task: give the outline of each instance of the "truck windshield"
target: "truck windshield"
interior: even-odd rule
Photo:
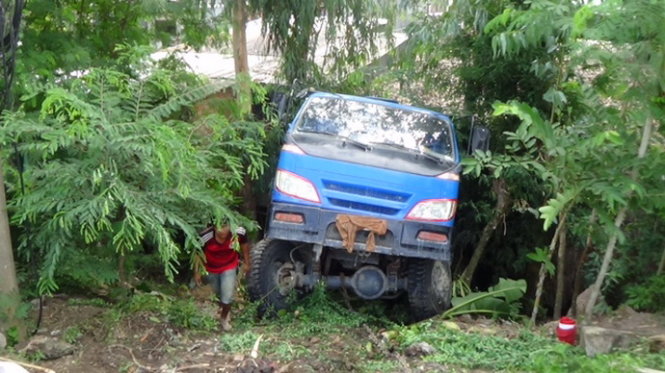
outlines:
[[[349,139],[368,146],[385,146],[411,152],[425,153],[432,158],[436,157],[446,161],[451,161],[454,156],[454,150],[450,124],[442,119],[430,114],[378,104],[340,98],[318,97],[312,97],[309,102],[295,128],[296,132],[318,133],[337,136],[342,139]]]

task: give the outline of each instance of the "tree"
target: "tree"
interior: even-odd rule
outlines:
[[[658,1],[643,1],[641,2],[609,2],[598,8],[598,23],[592,24],[588,31],[591,36],[610,43],[611,52],[606,48],[591,48],[607,69],[608,75],[617,80],[607,88],[615,88],[608,91],[612,97],[619,101],[627,120],[637,119],[636,127],[642,129],[638,147],[631,143],[633,150],[637,148],[637,164],[627,173],[633,187],[621,193],[627,201],[636,191],[640,192],[639,179],[645,177],[639,163],[646,158],[654,128],[658,128],[658,124],[662,125],[665,112],[665,34],[662,25],[665,20],[665,4]],[[620,232],[630,205],[623,205],[617,213],[614,222],[615,229],[610,234],[602,264],[592,290],[585,314],[588,319],[591,315],[612,260],[615,247],[619,238]],[[627,88],[616,90],[617,86],[627,84]],[[614,28],[618,24],[623,25],[620,31]],[[624,17],[628,18],[632,22],[625,22]]]
[[[638,160],[645,157],[654,118],[662,118],[662,104],[658,102],[663,87],[662,62],[662,34],[657,32],[663,20],[662,4],[655,2],[610,2],[597,6],[574,6],[541,1],[532,3],[528,10],[508,9],[487,27],[498,33],[494,36],[493,47],[502,55],[514,54],[529,48],[539,48],[549,43],[558,77],[544,97],[553,104],[548,120],[538,112],[515,103],[510,104],[496,114],[509,112],[520,117],[523,126],[542,143],[543,164],[550,172],[555,194],[540,210],[545,229],[558,220],[558,233],[569,211],[582,205],[603,207],[599,213],[604,222],[614,222],[605,226],[607,249],[586,311],[589,316],[609,264],[623,222],[633,193],[644,197],[644,187],[638,182],[640,170],[631,154],[639,143]],[[636,23],[626,22],[627,14],[631,20],[640,19]],[[549,251],[554,251],[557,233]],[[537,312],[537,296],[532,321]],[[541,283],[544,272],[541,267]],[[616,28],[621,23],[621,32]]]
[[[485,255],[498,226],[512,210],[515,200],[521,204],[541,194],[539,185],[527,185],[526,180],[539,180],[541,176],[538,170],[533,169],[532,152],[519,146],[521,139],[512,140],[496,135],[508,131],[514,131],[519,123],[512,118],[492,116],[494,101],[517,99],[543,109],[549,107],[549,103],[542,97],[552,79],[551,75],[539,75],[531,67],[531,61],[542,59],[547,54],[544,48],[534,48],[524,53],[498,56],[493,53],[492,42],[494,33],[484,31],[491,20],[501,15],[505,8],[520,8],[525,6],[522,2],[498,0],[494,1],[464,1],[446,2],[446,10],[440,18],[424,15],[408,27],[409,45],[400,56],[400,69],[397,74],[402,94],[424,105],[443,107],[442,111],[452,114],[461,133],[468,131],[468,118],[475,117],[493,130],[492,152],[477,159],[465,159],[465,173],[476,177],[465,183],[465,190],[478,190],[478,196],[485,189],[491,189],[493,201],[487,203],[494,208],[467,213],[469,202],[463,201],[458,215],[472,214],[475,218],[485,217],[480,235],[476,237],[471,258],[459,278],[470,286],[477,267]],[[459,246],[459,234],[455,244]]]
[[[0,153],[0,330],[4,330],[9,327],[17,326],[16,314],[20,301],[18,283],[16,275],[12,243],[9,224],[5,190],[4,169],[4,163],[6,154]],[[0,2],[0,54],[2,66],[2,81],[3,91],[0,103],[0,113],[7,109],[12,109],[12,84],[14,80],[16,51],[18,46],[19,34],[24,2],[20,0]],[[0,144],[3,138],[0,134]]]
[[[392,28],[397,6],[393,1],[337,0],[309,1],[288,0],[249,0],[250,9],[263,18],[263,33],[267,36],[268,50],[278,52],[282,58],[281,71],[286,82],[290,83],[297,79],[303,82],[322,82],[328,79],[323,75],[330,74],[335,77],[342,78],[349,72],[349,68],[354,68],[368,62],[369,58],[377,51],[379,38],[382,33],[388,41],[392,40]],[[328,45],[323,65],[319,65],[315,54],[321,41],[320,34]],[[379,23],[383,19],[387,21],[386,26]]]
[[[190,249],[196,245],[196,230],[203,224],[228,218],[235,224],[243,220],[230,210],[245,174],[256,177],[263,167],[260,145],[264,134],[259,124],[246,121],[232,125],[221,116],[206,116],[193,123],[188,105],[223,87],[184,73],[178,61],[168,60],[159,67],[146,65],[147,53],[158,45],[167,45],[173,41],[176,28],[182,29],[176,39],[196,48],[225,41],[229,30],[222,13],[215,10],[218,1],[186,0],[175,2],[100,0],[69,0],[57,1],[36,0],[27,3],[23,47],[19,50],[16,78],[21,96],[21,113],[4,113],[0,139],[3,149],[14,143],[26,162],[26,195],[10,194],[8,202],[13,216],[12,224],[19,231],[17,257],[21,263],[39,256],[41,269],[40,290],[47,293],[57,288],[56,277],[68,276],[92,286],[117,281],[118,271],[111,266],[131,252],[157,250],[168,277],[173,275],[181,248]],[[117,139],[123,139],[124,155],[107,149]],[[194,192],[203,200],[177,205]],[[3,176],[13,176],[12,165],[6,165]],[[70,208],[68,216],[55,213],[61,209]],[[186,242],[179,242],[180,231],[184,231]],[[79,190],[79,195],[66,195],[68,191]],[[84,193],[80,190],[86,182],[90,188]],[[189,162],[187,173],[180,167]],[[215,148],[209,141],[221,141]],[[119,184],[107,185],[114,178]],[[249,228],[254,223],[243,221]],[[26,222],[33,228],[28,233]]]
[[[232,42],[236,80],[238,87],[238,99],[241,113],[246,116],[251,110],[251,92],[249,84],[251,77],[249,76],[250,72],[248,62],[246,35],[247,12],[245,0],[235,0],[232,5],[233,20],[232,25],[232,33],[233,37]]]
[[[250,229],[254,224],[233,212],[234,192],[241,188],[246,171],[256,178],[264,166],[261,149],[262,129],[260,124],[251,122],[232,123],[217,113],[198,119],[193,125],[187,122],[186,106],[218,91],[223,86],[203,82],[178,80],[178,74],[167,70],[143,69],[144,78],[138,78],[112,69],[92,69],[84,78],[74,79],[65,86],[49,88],[41,92],[45,98],[39,113],[19,113],[8,116],[2,134],[20,144],[19,149],[27,158],[30,166],[25,174],[29,192],[13,201],[15,225],[30,223],[34,228],[29,241],[23,240],[19,249],[44,258],[40,281],[40,291],[48,293],[57,289],[56,275],[69,276],[93,287],[117,280],[117,272],[112,270],[117,257],[143,251],[144,244],[155,248],[167,278],[172,279],[182,245],[176,241],[177,231],[184,234],[184,250],[198,248],[198,230],[212,220],[217,223],[228,218],[233,225],[242,223]],[[242,161],[249,158],[249,169]]]

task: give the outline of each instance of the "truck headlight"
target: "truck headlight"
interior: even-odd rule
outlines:
[[[456,207],[456,200],[444,199],[433,199],[429,200],[424,200],[415,205],[407,215],[406,220],[434,221],[438,221],[438,222],[451,220],[454,216]]]
[[[277,170],[276,179],[275,183],[276,187],[280,192],[295,198],[317,203],[320,203],[320,199],[317,191],[312,182],[296,174],[283,170]]]

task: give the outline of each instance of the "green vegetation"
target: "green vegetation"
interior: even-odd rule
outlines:
[[[518,320],[528,307],[533,321],[560,317],[584,288],[593,285],[594,293],[586,311],[588,318],[601,292],[612,309],[623,303],[641,311],[665,312],[665,123],[665,3],[660,0],[608,0],[600,3],[502,0],[404,1],[327,0],[316,2],[248,0],[248,12],[261,16],[270,50],[281,52],[280,74],[285,81],[346,93],[388,96],[451,114],[463,145],[471,124],[484,123],[493,131],[491,149],[463,159],[463,185],[454,244],[455,307],[439,318],[412,326],[400,325],[409,316],[380,302],[358,304],[333,300],[320,287],[273,320],[255,320],[256,304],[247,304],[234,319],[235,333],[220,336],[219,349],[245,355],[262,335],[261,352],[281,361],[306,358],[310,347],[332,354],[321,359],[331,370],[398,371],[404,368],[394,356],[418,341],[429,342],[437,351],[422,360],[452,368],[518,371],[631,371],[638,367],[663,368],[665,356],[647,353],[644,347],[589,359],[579,350],[523,329],[513,337],[450,330],[442,320],[463,313],[482,313]],[[168,282],[186,282],[188,269],[200,256],[197,232],[211,222],[229,221],[259,233],[255,206],[241,206],[241,199],[260,200],[268,194],[283,133],[268,102],[266,88],[250,82],[254,113],[246,117],[246,86],[210,80],[188,73],[186,63],[173,56],[156,63],[148,56],[157,49],[180,44],[185,48],[217,47],[228,50],[231,2],[210,0],[155,1],[81,0],[30,0],[23,9],[2,7],[2,112],[0,116],[0,252],[3,261],[17,266],[0,273],[0,327],[13,347],[26,337],[23,329],[30,308],[15,295],[17,282],[24,300],[59,291],[96,297],[69,299],[69,306],[106,308],[97,321],[64,328],[61,338],[76,344],[95,330],[107,331],[138,314],[148,321],[211,335],[219,329],[213,312],[189,297],[150,291]],[[401,22],[410,39],[375,65],[368,66],[384,36],[387,41]],[[315,63],[317,40],[334,40],[322,65]],[[526,284],[537,289],[535,297],[524,299]],[[378,343],[385,328],[391,336],[385,347]],[[425,13],[439,6],[440,17]],[[317,17],[325,18],[328,26],[322,29]]]
[[[521,306],[519,302],[526,291],[526,281],[522,280],[511,280],[501,278],[498,284],[489,288],[487,292],[471,292],[459,297],[452,297],[452,307],[443,313],[442,317],[451,317],[464,314],[483,314],[497,317],[516,318],[519,314]]]
[[[175,326],[189,329],[207,332],[212,332],[219,329],[218,320],[209,312],[205,312],[200,305],[190,298],[173,297],[159,293],[149,294],[136,294],[129,298],[126,302],[120,303],[116,306],[117,310],[121,312],[121,317],[141,313],[146,313],[151,321],[158,323],[167,322]]]
[[[63,340],[68,343],[72,344],[77,342],[81,337],[83,335],[83,331],[78,327],[77,326],[73,326],[66,329],[63,334]]]
[[[253,122],[232,123],[225,117],[215,114],[188,121],[189,112],[186,107],[222,89],[222,85],[182,79],[180,73],[145,67],[146,78],[138,79],[116,70],[97,69],[61,88],[44,87],[23,100],[43,97],[40,111],[33,113],[15,112],[6,116],[2,134],[17,144],[17,149],[24,155],[27,169],[23,176],[26,193],[12,203],[14,224],[30,226],[17,250],[26,257],[39,254],[43,260],[39,292],[51,292],[57,289],[56,275],[64,276],[91,289],[120,280],[125,281],[122,257],[148,246],[155,247],[167,278],[173,279],[180,251],[198,248],[198,229],[211,220],[231,219],[234,224],[241,222],[250,228],[255,226],[231,210],[234,200],[232,191],[241,188],[245,174],[256,178],[264,166],[261,144],[263,132],[260,124]],[[176,241],[176,232],[185,233],[184,245]]]
[[[665,275],[654,275],[647,278],[642,282],[637,284],[631,285],[626,288],[626,292],[628,299],[626,303],[627,305],[639,310],[655,312],[665,310]]]

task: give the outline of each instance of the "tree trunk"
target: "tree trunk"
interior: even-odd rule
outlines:
[[[542,263],[540,267],[539,273],[539,277],[536,290],[534,305],[532,311],[531,319],[531,323],[535,323],[538,313],[538,309],[540,305],[540,300],[542,296],[544,281],[546,274],[546,268],[545,263]],[[549,251],[551,256],[555,249],[561,230],[564,229],[567,217],[567,209],[561,212],[559,216],[559,223],[556,229],[553,237],[550,244]]]
[[[236,83],[238,91],[236,92],[237,100],[240,109],[241,119],[245,119],[250,113],[252,100],[250,82],[251,78],[249,69],[246,36],[247,10],[245,0],[236,0],[233,4],[233,49]],[[256,219],[256,205],[251,183],[251,179],[247,173],[244,177],[244,184],[242,189],[243,205],[244,214],[251,219]]]
[[[15,317],[16,310],[20,304],[20,300],[16,275],[10,231],[4,183],[4,171],[3,166],[4,160],[0,156],[0,331],[3,331],[12,326],[17,326],[18,323]]]
[[[126,270],[126,257],[124,253],[125,252],[121,252],[119,256],[118,263],[118,274],[120,286],[124,287],[124,286],[128,285],[128,280]]]
[[[583,267],[586,261],[588,254],[591,249],[593,243],[592,238],[593,226],[595,225],[597,218],[597,212],[595,208],[594,208],[589,219],[589,227],[583,251],[578,260],[576,268],[572,299],[572,312],[571,312],[574,317],[578,316],[577,304],[576,300],[581,291],[582,284],[583,278]]]
[[[257,198],[253,194],[252,182],[251,178],[249,174],[244,174],[244,184],[242,189],[243,201],[242,206],[244,215],[252,220],[256,220],[257,216]]]
[[[665,266],[665,248],[662,253],[661,257],[657,271],[656,275],[661,275]]]
[[[4,180],[4,160],[0,153],[0,332],[10,327],[17,327],[20,339],[24,336],[25,328],[16,317],[16,312],[20,304],[20,297],[11,240]],[[0,54],[3,90],[0,96],[0,113],[7,109],[11,109],[13,105],[13,98],[11,88],[13,83],[16,52],[18,44],[21,19],[24,6],[24,0],[4,1],[0,2]]]
[[[566,240],[566,229],[562,227],[559,237],[558,259],[557,262],[557,283],[556,290],[554,311],[553,315],[555,320],[561,319],[564,289],[565,271]]]
[[[586,319],[590,319],[596,302],[600,294],[601,287],[604,281],[604,279],[609,269],[618,237],[617,231],[620,229],[625,219],[627,211],[627,207],[623,207],[616,216],[615,220],[615,224],[616,231],[611,236],[608,242],[599,273],[594,285],[593,283],[589,300],[586,306],[585,315]],[[653,124],[652,120],[648,119],[643,129],[641,141],[638,153],[638,159],[644,158],[646,154],[651,136],[651,132]],[[633,180],[637,180],[637,171],[636,169],[631,172],[631,177]],[[631,192],[627,195],[630,196]]]
[[[251,106],[252,98],[251,98],[249,69],[246,38],[246,30],[247,14],[245,0],[236,0],[233,5],[233,28],[232,37],[234,61],[236,77],[236,81],[238,88],[237,96],[242,116],[247,115],[251,110]]]
[[[480,239],[467,266],[460,277],[466,284],[470,285],[474,274],[479,262],[492,235],[503,218],[508,211],[511,205],[511,198],[505,184],[505,180],[501,179],[494,179],[492,189],[497,198],[493,216],[483,229]]]

